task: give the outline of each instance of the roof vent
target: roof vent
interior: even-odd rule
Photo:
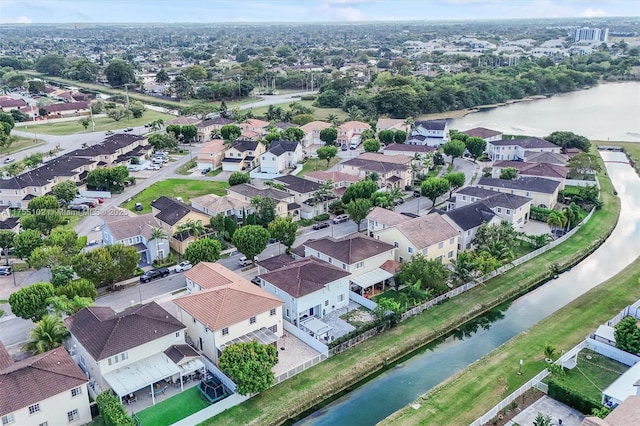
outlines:
[[[154,333],[157,334],[157,330],[154,330]]]

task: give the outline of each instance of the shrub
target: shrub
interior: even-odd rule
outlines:
[[[563,384],[552,379],[548,383],[548,395],[554,399],[567,405],[577,410],[586,415],[591,415],[594,409],[598,409],[603,405],[598,401],[594,400],[574,390],[567,387]]]
[[[530,208],[530,216],[531,220],[534,220],[546,223],[549,215],[552,210],[551,210],[544,208],[532,206]]]
[[[329,219],[330,215],[328,213],[324,213],[319,215],[318,215],[313,218],[313,220],[319,222],[324,221]]]
[[[120,402],[118,397],[110,390],[106,390],[97,395],[96,402],[99,408],[100,413],[106,426],[136,426],[136,423]]]
[[[315,95],[303,95],[302,97],[301,95],[301,100],[304,101],[313,101],[315,100],[317,96]]]
[[[314,221],[311,219],[300,219],[298,222],[298,223],[300,227],[304,227],[311,226],[312,225]]]

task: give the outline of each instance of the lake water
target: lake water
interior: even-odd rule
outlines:
[[[558,130],[572,131],[593,140],[603,140],[640,142],[640,82],[606,83],[590,89],[557,95],[544,99],[514,104],[468,115],[460,119],[449,120],[449,128],[463,131],[476,127],[484,127],[508,134],[521,134],[542,137]]]
[[[621,200],[622,209],[618,224],[610,238],[587,259],[558,278],[517,299],[503,312],[491,319],[492,324],[488,324],[462,336],[452,337],[437,345],[431,345],[412,357],[299,421],[296,426],[346,424],[350,426],[373,425],[413,401],[422,394],[481,357],[617,273],[636,259],[640,251],[640,179],[630,165],[618,163],[627,159],[622,153],[602,152],[608,172]],[[575,92],[534,102],[517,104],[471,115],[459,120],[452,120],[450,126],[461,130],[481,126],[510,133],[544,136],[556,130],[569,130],[596,140],[620,140],[640,142],[640,82],[603,85],[586,91]]]

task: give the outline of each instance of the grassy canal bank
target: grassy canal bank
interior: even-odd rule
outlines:
[[[475,317],[504,302],[525,293],[548,279],[551,274],[549,265],[557,263],[561,270],[571,267],[585,257],[601,244],[615,227],[620,207],[618,198],[614,195],[611,183],[607,176],[601,175],[600,180],[604,205],[576,234],[565,243],[510,271],[485,283],[469,292],[456,297],[400,324],[393,328],[360,344],[354,349],[330,358],[314,367],[206,421],[204,425],[224,424],[229,425],[265,425],[280,424],[361,381],[396,360],[448,333]],[[446,421],[431,424],[453,424]]]

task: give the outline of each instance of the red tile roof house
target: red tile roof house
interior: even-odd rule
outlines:
[[[89,380],[63,346],[15,363],[0,342],[0,417],[2,425],[44,425],[87,424],[92,420],[87,385]]]
[[[68,345],[75,349],[77,362],[89,377],[96,393],[111,388],[121,399],[135,392],[150,395],[154,405],[156,400],[153,384],[164,380],[182,384],[182,377],[204,369],[204,365],[194,350],[185,343],[185,326],[173,316],[155,302],[145,304],[132,307],[118,313],[109,307],[92,306],[81,310],[64,321],[71,334]],[[185,363],[175,362],[169,357],[176,347],[184,353],[190,354],[189,361]]]
[[[175,299],[174,302],[178,309],[177,316],[187,329],[188,335],[198,350],[215,364],[224,348],[235,343],[255,340],[264,344],[275,344],[283,334],[282,313],[283,300],[253,284],[243,277],[217,263],[201,262],[185,273],[189,295]]]
[[[53,118],[67,116],[73,116],[87,114],[89,113],[89,101],[80,101],[78,102],[73,102],[54,104],[46,106],[45,109],[47,112],[49,118]]]
[[[501,132],[481,127],[476,127],[478,128],[474,128],[461,132],[462,133],[467,135],[470,137],[477,137],[481,138],[487,142],[497,141],[502,140],[503,133]]]

